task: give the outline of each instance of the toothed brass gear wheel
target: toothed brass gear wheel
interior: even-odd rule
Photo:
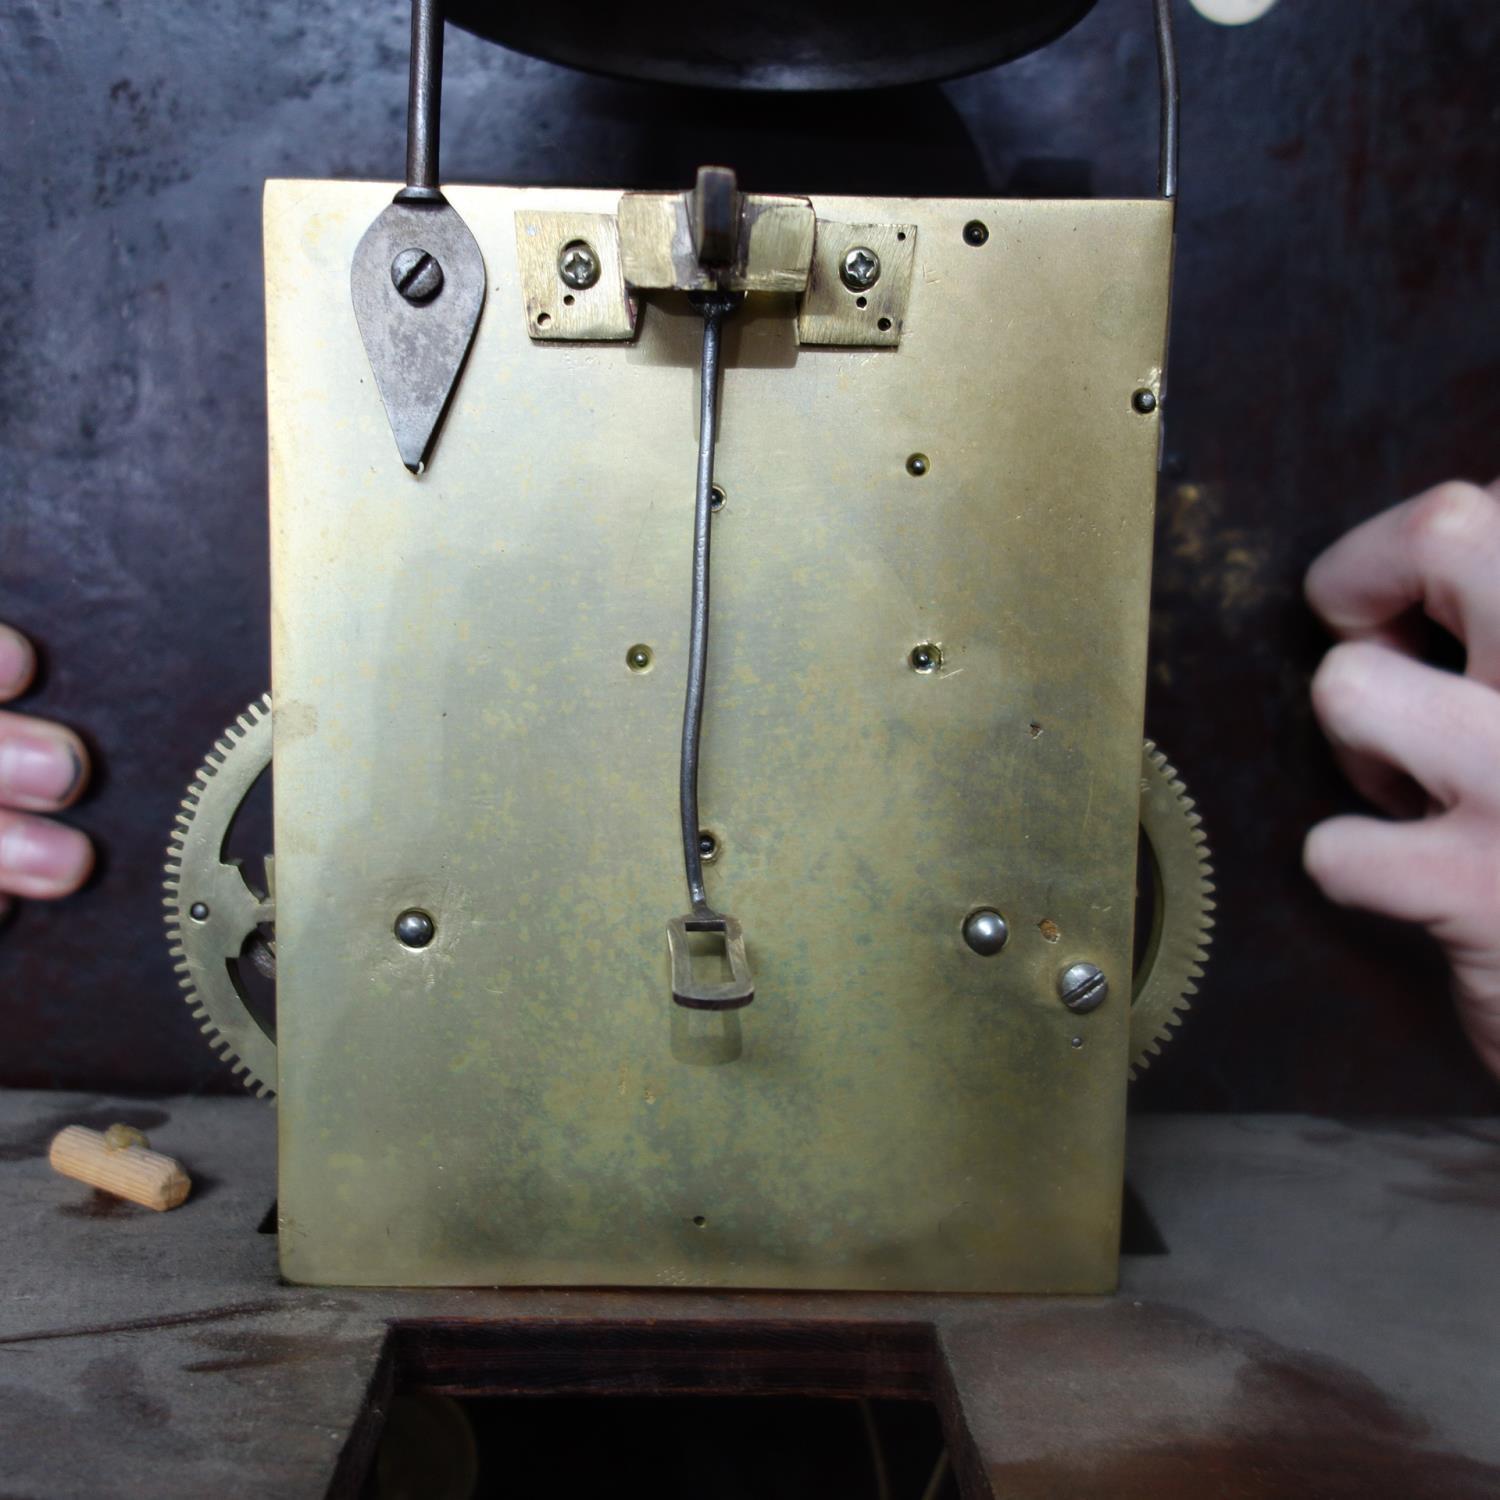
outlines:
[[[1133,989],[1130,1045],[1132,1078],[1145,1068],[1170,1038],[1197,989],[1208,955],[1214,911],[1212,868],[1201,819],[1179,776],[1153,742],[1146,740],[1143,750],[1139,826],[1152,858],[1151,927],[1137,964]]]
[[[265,891],[258,889],[237,860],[225,859],[225,848],[235,817],[253,785],[270,764],[272,741],[271,702],[268,696],[251,705],[222,735],[187,789],[168,851],[164,900],[168,940],[184,995],[210,1041],[247,1085],[263,1096],[274,1094],[277,1076],[274,1025],[256,1015],[247,1001],[239,966],[247,961],[268,975],[274,974],[274,866],[270,855],[264,859]]]

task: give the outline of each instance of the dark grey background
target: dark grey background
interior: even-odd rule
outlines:
[[[1137,1092],[1145,1107],[1488,1112],[1500,1102],[1451,1021],[1441,966],[1418,936],[1326,907],[1299,871],[1299,841],[1311,820],[1350,804],[1308,718],[1305,684],[1323,644],[1298,599],[1305,562],[1354,520],[1450,473],[1486,480],[1500,471],[1500,9],[1486,0],[1285,0],[1254,26],[1218,29],[1178,4],[1184,131],[1168,461],[1163,480],[1148,728],[1181,767],[1204,808],[1220,875],[1221,927],[1201,1006]],[[217,733],[268,681],[260,187],[266,176],[395,177],[402,162],[407,18],[401,1],[199,0],[39,1],[0,9],[0,614],[35,635],[48,667],[30,706],[83,728],[102,762],[96,789],[73,815],[105,852],[96,882],[67,904],[23,908],[0,937],[0,1083],[147,1089],[232,1088],[177,998],[160,931],[160,862],[179,793]],[[443,170],[447,179],[677,187],[700,161],[730,161],[749,187],[795,190],[1131,195],[1154,189],[1155,92],[1148,0],[1104,0],[1075,32],[1042,53],[985,76],[908,93],[843,99],[719,98],[602,81],[503,52],[449,29]]]

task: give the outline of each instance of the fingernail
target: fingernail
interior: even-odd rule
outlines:
[[[24,639],[9,629],[0,628],[0,696],[7,695],[19,690],[30,675],[32,668],[32,653]]]
[[[50,736],[19,732],[0,739],[0,799],[7,797],[45,804],[60,802],[74,790],[82,775],[82,765],[72,746],[64,740]]]
[[[93,856],[88,838],[74,829],[42,819],[19,818],[0,831],[0,870],[10,876],[68,888],[81,878]]]

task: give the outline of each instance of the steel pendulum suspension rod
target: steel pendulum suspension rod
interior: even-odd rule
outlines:
[[[713,479],[723,322],[742,302],[742,294],[717,291],[691,294],[692,303],[704,320],[700,390],[699,442],[696,474],[689,655],[683,717],[679,785],[682,851],[691,912],[668,923],[674,1001],[690,1008],[714,1010],[738,1009],[755,996],[739,922],[715,911],[708,904],[703,871],[698,800],[702,721],[707,676]],[[702,983],[694,977],[689,933],[712,933],[722,938],[731,978]]]
[[[1170,200],[1177,196],[1179,125],[1179,86],[1170,0],[1154,0],[1154,12],[1160,95],[1158,190],[1161,197]]]
[[[439,158],[444,27],[443,0],[412,0],[406,165],[406,188],[401,196],[406,199],[442,199],[439,184]]]

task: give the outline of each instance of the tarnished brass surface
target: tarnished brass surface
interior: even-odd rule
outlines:
[[[636,299],[628,293],[622,273],[618,227],[613,213],[518,212],[515,219],[516,257],[522,292],[521,309],[530,337],[540,340],[624,340],[634,336],[638,311]],[[599,274],[593,285],[579,289],[565,284],[558,273],[559,255],[573,241],[584,241],[598,258]]]
[[[753,301],[727,329],[702,803],[719,843],[708,894],[745,923],[756,1003],[726,1016],[673,1006],[663,921],[682,907],[675,799],[685,649],[700,320],[674,295],[653,298],[634,344],[536,344],[517,311],[516,213],[614,211],[611,192],[452,188],[490,268],[490,297],[433,466],[413,479],[393,455],[345,295],[349,257],[388,185],[288,182],[268,186],[266,211],[273,563],[281,1252],[290,1279],[334,1283],[600,1283],[1046,1290],[1107,1290],[1116,1273],[1147,597],[1158,417],[1133,411],[1131,392],[1159,388],[1172,209],[1162,202],[814,200],[818,216],[844,223],[916,223],[919,235],[903,341],[895,350],[799,348],[793,297]],[[1080,1018],[1057,1001],[1057,973],[1087,958],[1113,979],[1111,1000]],[[970,953],[960,927],[978,905],[1002,911],[1012,936],[998,957]],[[415,952],[393,939],[392,920],[409,906],[433,913],[437,936]],[[911,670],[916,643],[941,647],[939,671]],[[961,235],[976,216],[991,230],[980,248]],[[651,647],[649,670],[626,664],[636,643]]]
[[[909,293],[917,236],[917,225],[905,223],[869,224],[843,224],[820,219],[808,286],[798,312],[798,337],[803,344],[890,347],[899,345]],[[880,274],[874,285],[866,289],[850,289],[840,277],[846,253],[858,247],[869,249],[879,258]]]
[[[732,291],[799,293],[806,287],[814,244],[814,211],[806,198],[743,193],[737,261],[721,280],[699,265],[691,227],[691,194],[625,193],[618,200],[619,229],[626,282],[639,289],[701,290],[720,285]]]

